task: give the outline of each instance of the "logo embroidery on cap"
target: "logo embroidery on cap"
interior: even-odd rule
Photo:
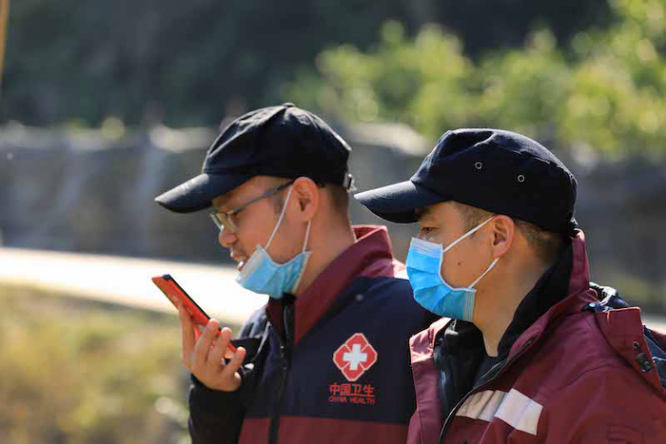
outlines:
[[[333,355],[333,361],[348,381],[352,382],[356,381],[377,362],[378,354],[366,338],[362,333],[355,333],[342,345],[337,349]]]

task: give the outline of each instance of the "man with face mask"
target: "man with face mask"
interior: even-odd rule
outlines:
[[[351,227],[349,219],[347,194],[354,184],[346,166],[351,148],[320,118],[291,104],[252,111],[231,123],[211,146],[204,161],[202,174],[156,198],[157,203],[172,211],[186,213],[207,209],[219,230],[219,241],[239,264],[237,282],[246,289],[270,296],[268,304],[252,316],[242,328],[234,355],[224,357],[232,332],[226,327],[214,342],[219,323],[212,319],[199,339],[186,310],[180,309],[183,340],[183,362],[192,373],[189,428],[193,443],[404,443],[410,418],[415,409],[414,387],[409,362],[408,338],[428,325],[434,318],[413,301],[408,280],[395,278],[405,267],[394,259],[385,227]]]
[[[590,284],[584,235],[573,220],[577,184],[572,174],[553,154],[535,141],[512,132],[488,129],[462,129],[445,133],[411,180],[362,193],[355,197],[378,216],[399,223],[419,222],[420,235],[411,242],[406,267],[416,302],[442,318],[410,341],[418,408],[410,423],[408,443],[608,443],[666,443],[666,336],[643,328],[639,308],[629,308],[611,289]]]

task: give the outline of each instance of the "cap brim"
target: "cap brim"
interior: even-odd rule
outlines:
[[[376,215],[391,222],[400,223],[414,223],[418,220],[415,214],[415,209],[428,206],[437,203],[450,200],[446,198],[410,181],[406,181],[356,194],[354,198]]]
[[[208,174],[204,173],[190,180],[155,198],[156,202],[165,208],[171,211],[181,213],[189,213],[198,211],[211,207],[213,199],[228,192],[241,185],[252,177],[251,175]]]

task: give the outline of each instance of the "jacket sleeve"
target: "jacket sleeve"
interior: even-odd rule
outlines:
[[[233,392],[223,392],[207,388],[192,375],[192,383],[190,388],[189,397],[190,416],[188,426],[190,435],[192,439],[192,444],[237,444],[245,413],[245,410],[241,402],[241,388]]]
[[[239,389],[233,392],[225,392],[209,389],[192,374],[189,395],[189,403],[190,413],[188,427],[193,444],[237,444],[246,412],[245,406],[252,394],[251,382],[246,378],[247,372],[241,366],[240,373],[243,380]],[[246,339],[261,335],[266,324],[266,318],[262,314],[260,310],[251,317],[241,330],[239,337]],[[249,350],[246,360],[254,360],[256,351]]]
[[[568,386],[556,391],[544,407],[542,417],[538,427],[537,436],[544,436],[546,444],[583,442],[587,444],[601,444],[616,442],[631,444],[654,444],[663,443],[666,438],[666,401],[629,366],[605,366],[586,373]]]

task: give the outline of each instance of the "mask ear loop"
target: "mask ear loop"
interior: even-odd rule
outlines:
[[[310,219],[307,226],[305,240],[303,246],[302,253],[305,253],[306,251],[308,241],[311,227],[311,221]]]
[[[481,228],[491,220],[492,220],[494,216],[493,216],[488,219],[471,230],[469,231],[461,237],[446,247],[443,251],[443,253],[444,253],[449,250],[457,244],[463,240],[470,236]]]
[[[494,260],[486,271],[476,280],[467,288],[474,289],[475,285],[488,273],[492,270],[492,268],[496,265],[500,258],[499,257]],[[468,235],[479,229],[493,218],[495,216],[493,216],[469,232]]]
[[[265,250],[268,250],[270,246],[284,217],[289,200],[293,189],[293,184],[289,189],[283,208],[276,225],[266,245]]]
[[[309,221],[307,226],[305,240],[301,254],[297,255],[297,257],[303,255],[305,256],[303,268],[301,270],[293,286],[289,292],[293,294],[295,293],[299,286],[306,268],[307,262],[309,255],[306,251],[307,244],[309,237],[311,225],[311,221]]]
[[[444,254],[453,247],[480,229],[494,218],[492,215],[491,217],[471,230],[449,245],[445,248],[441,250],[439,264],[439,276],[443,283],[446,283],[441,273]],[[498,257],[493,263],[473,284],[465,288],[473,289],[473,286],[477,284],[481,279],[483,277],[492,269],[499,259]]]
[[[487,270],[475,281],[467,288],[473,289],[476,284],[488,273],[492,270],[492,268],[496,265],[500,258],[499,257],[495,259]]]

